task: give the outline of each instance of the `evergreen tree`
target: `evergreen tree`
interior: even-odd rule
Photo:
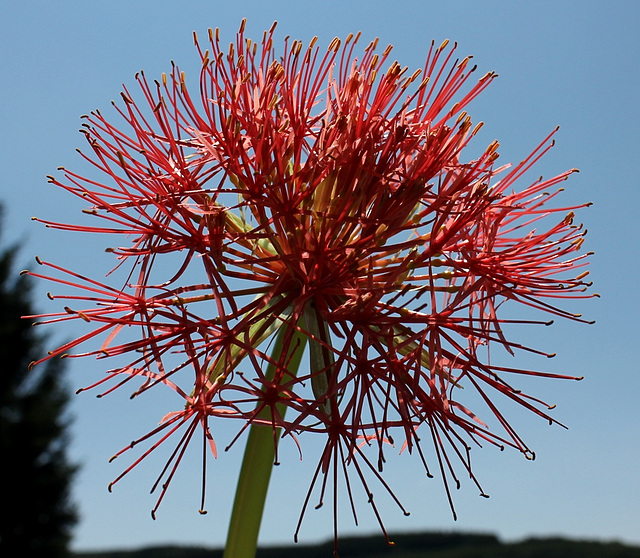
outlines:
[[[0,479],[0,557],[7,558],[29,555],[30,551],[51,558],[67,555],[72,528],[77,519],[75,509],[69,498],[70,485],[76,468],[68,461],[67,452],[69,420],[65,413],[69,395],[62,382],[63,369],[62,362],[57,358],[30,370],[29,363],[42,355],[42,340],[29,321],[20,316],[32,314],[29,276],[19,276],[12,265],[17,248],[11,247],[0,252]],[[0,207],[0,227],[2,219]]]

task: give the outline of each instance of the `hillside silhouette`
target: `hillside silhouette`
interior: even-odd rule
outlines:
[[[616,542],[583,541],[560,538],[533,538],[511,543],[501,542],[498,537],[490,534],[473,534],[428,532],[416,534],[393,535],[394,546],[387,545],[381,536],[340,538],[339,543],[339,558],[566,558],[640,558],[640,547],[626,545]],[[74,553],[72,558],[223,558],[222,549],[175,546],[158,546],[126,551]],[[333,558],[333,540],[316,545],[294,545],[258,548],[257,558]]]

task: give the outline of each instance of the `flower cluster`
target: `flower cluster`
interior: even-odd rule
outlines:
[[[431,45],[424,68],[410,73],[372,43],[356,58],[357,35],[331,42],[327,50],[285,39],[282,58],[275,52],[273,27],[258,44],[245,37],[243,23],[234,44],[223,50],[217,31],[210,31],[207,51],[195,40],[202,61],[198,95],[192,96],[178,67],[151,84],[142,73],[137,76],[141,101],[125,89],[117,109],[123,124],[116,128],[98,111],[86,116],[83,129],[90,150],[82,155],[97,171],[86,177],[62,168],[64,177],[49,181],[88,202],[99,226],[47,223],[50,227],[121,237],[121,245],[109,249],[126,275],[108,285],[38,259],[48,271],[31,273],[68,289],[51,299],[65,301],[64,311],[39,317],[41,323],[86,321],[87,333],[46,356],[94,357],[116,363],[95,385],[105,394],[134,380],[136,395],[162,384],[173,389],[185,403],[167,415],[155,429],[122,452],[145,440],[150,446],[123,474],[177,432],[179,441],[160,477],[158,506],[191,438],[199,431],[214,454],[216,450],[210,424],[213,417],[239,420],[238,437],[252,424],[272,429],[277,456],[278,433],[295,439],[316,432],[326,443],[303,505],[303,515],[317,485],[322,503],[327,485],[350,473],[359,479],[379,520],[369,481],[374,478],[395,498],[380,473],[391,445],[418,454],[429,476],[433,468],[442,475],[450,502],[449,483],[459,484],[451,455],[475,482],[469,459],[470,446],[484,442],[534,455],[499,410],[496,398],[510,399],[553,423],[546,404],[513,387],[519,376],[568,377],[492,364],[487,354],[497,344],[510,353],[535,350],[509,340],[504,329],[512,323],[547,323],[503,317],[500,305],[518,303],[554,316],[581,319],[555,306],[558,299],[586,297],[586,254],[580,251],[585,231],[573,222],[575,208],[549,205],[572,170],[519,187],[522,177],[552,145],[551,134],[520,165],[497,166],[497,141],[476,158],[464,162],[463,151],[478,130],[464,109],[496,77],[492,72],[475,81],[471,58],[455,59],[455,47]],[[472,412],[464,403],[479,396],[486,408]],[[420,444],[425,436],[431,441],[433,457]]]

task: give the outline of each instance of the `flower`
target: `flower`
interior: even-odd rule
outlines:
[[[49,298],[65,301],[65,310],[38,317],[42,323],[86,321],[87,333],[45,356],[97,357],[117,363],[92,388],[105,385],[101,395],[133,382],[135,396],[161,384],[170,387],[183,399],[183,408],[170,412],[155,429],[116,455],[126,452],[139,443],[155,440],[123,475],[177,432],[184,432],[154,487],[161,486],[156,510],[192,436],[201,430],[206,453],[216,451],[210,423],[222,418],[239,420],[238,437],[252,424],[272,431],[276,462],[279,431],[297,441],[315,432],[327,441],[302,507],[301,519],[318,483],[322,502],[329,482],[333,483],[333,506],[337,505],[339,476],[344,476],[355,517],[349,474],[354,472],[384,531],[368,478],[377,481],[405,511],[382,475],[387,452],[395,444],[418,455],[429,476],[433,467],[422,437],[427,434],[453,511],[449,482],[459,485],[451,452],[477,485],[469,459],[470,446],[484,442],[534,455],[500,411],[496,398],[507,398],[553,423],[548,405],[514,386],[520,375],[562,378],[571,376],[501,366],[487,358],[492,347],[550,355],[508,339],[506,329],[517,323],[551,323],[503,316],[502,306],[525,306],[555,316],[583,320],[556,305],[557,299],[587,298],[587,253],[580,252],[586,230],[572,222],[577,208],[550,205],[573,170],[521,187],[523,176],[552,145],[553,132],[521,164],[497,166],[498,142],[492,142],[478,158],[465,161],[463,151],[479,129],[464,110],[496,77],[492,72],[475,81],[471,58],[454,59],[455,46],[432,44],[423,69],[412,72],[389,59],[391,46],[379,53],[376,40],[355,57],[359,35],[333,41],[326,50],[285,39],[281,58],[274,47],[274,25],[257,44],[244,36],[244,21],[233,45],[223,51],[217,31],[210,31],[208,51],[194,38],[202,61],[198,96],[192,96],[179,67],[151,84],[142,72],[136,76],[143,101],[125,89],[117,109],[123,121],[119,129],[97,111],[85,117],[83,132],[91,149],[83,155],[102,179],[63,169],[64,178],[49,181],[92,204],[86,212],[102,221],[96,227],[46,222],[47,226],[90,234],[120,235],[122,245],[108,249],[119,261],[111,286],[38,259],[49,272],[31,273],[68,289]],[[464,401],[479,398],[486,408],[473,412]]]

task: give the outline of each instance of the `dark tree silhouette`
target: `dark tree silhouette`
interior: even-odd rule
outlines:
[[[42,354],[42,340],[29,321],[20,316],[32,314],[29,276],[19,276],[13,266],[16,248],[10,247],[0,251],[0,513],[0,557],[11,558],[37,552],[39,556],[53,557],[66,556],[73,526],[78,518],[69,497],[70,486],[76,467],[68,461],[67,452],[69,419],[65,412],[69,397],[62,381],[63,371],[62,361],[55,359],[30,370],[29,363]],[[0,207],[0,231],[2,224],[2,216]]]

